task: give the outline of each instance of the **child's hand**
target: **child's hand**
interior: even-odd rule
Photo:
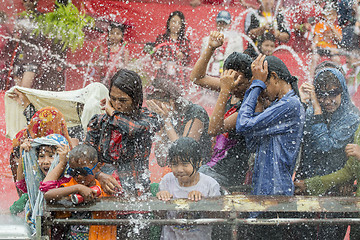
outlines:
[[[26,152],[29,152],[31,148],[31,145],[32,139],[24,139],[23,143],[20,145],[20,152],[21,154],[24,149]]]
[[[84,185],[80,184],[78,184],[78,194],[79,194],[84,197],[84,201],[86,202],[94,200],[94,199],[96,196],[96,191]]]
[[[267,61],[264,61],[266,56],[267,55],[259,54],[259,56],[255,59],[251,65],[252,75],[253,73],[252,80],[258,79],[264,82],[266,82],[268,74],[268,65]]]
[[[209,47],[213,49],[215,49],[221,46],[222,46],[222,45],[224,41],[224,35],[221,33],[216,31],[212,31],[209,37],[208,46]]]
[[[59,162],[65,164],[66,166],[67,160],[67,155],[69,152],[70,151],[68,145],[58,145],[57,148],[57,152],[59,156]]]
[[[168,201],[174,196],[167,191],[159,191],[156,195],[156,196],[159,200]]]
[[[239,83],[241,79],[242,78],[238,78],[235,82],[235,76],[237,72],[233,70],[229,69],[231,70],[226,70],[222,73],[221,74],[220,81],[220,85],[221,91],[224,91],[230,94]],[[242,76],[241,74],[239,77]]]
[[[360,146],[357,144],[348,144],[345,149],[345,152],[348,157],[352,157],[351,156],[356,158],[356,159],[360,161]]]
[[[193,201],[197,201],[201,200],[202,194],[201,192],[194,190],[195,191],[191,191],[188,195],[188,199]]]
[[[295,188],[295,194],[302,194],[306,193],[306,186],[304,180],[298,180],[294,182]]]

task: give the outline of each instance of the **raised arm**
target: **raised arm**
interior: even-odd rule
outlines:
[[[207,66],[215,50],[222,45],[224,40],[224,36],[221,32],[212,31],[209,37],[209,41],[207,45],[202,53],[200,57],[197,61],[190,75],[190,79],[197,85],[213,90],[218,91],[220,91],[220,82],[219,78],[208,76],[206,74]]]

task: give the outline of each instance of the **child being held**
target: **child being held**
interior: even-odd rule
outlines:
[[[158,199],[166,201],[170,200],[170,198],[187,198],[196,201],[201,200],[202,197],[211,197],[220,195],[220,186],[214,179],[204,174],[198,172],[201,161],[201,149],[198,143],[194,139],[187,137],[183,137],[176,140],[169,150],[169,164],[172,172],[164,176],[160,183],[159,188],[160,191],[156,195]],[[164,226],[161,235],[161,239],[211,239],[211,226]],[[175,217],[175,212],[169,212],[169,217]]]
[[[48,201],[55,201],[64,198],[70,198],[71,195],[78,194],[82,196],[85,202],[93,201],[97,196],[102,197],[109,196],[103,191],[99,182],[95,178],[95,174],[100,171],[100,167],[98,163],[97,153],[96,149],[91,146],[85,144],[81,144],[72,149],[69,154],[69,175],[72,177],[69,182],[61,184],[59,188],[51,189],[44,194],[44,198]],[[90,231],[87,227],[81,226],[71,226],[70,231],[70,239],[116,239],[116,226],[90,226]],[[105,212],[100,213],[93,213],[92,218],[115,218],[116,215]],[[97,186],[100,191],[100,195],[92,187]],[[89,213],[85,213],[79,218],[86,218]],[[80,217],[76,216],[72,215],[72,217]]]

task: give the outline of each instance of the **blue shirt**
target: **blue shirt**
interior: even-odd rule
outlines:
[[[263,112],[256,114],[255,109],[259,95],[266,87],[265,83],[259,80],[254,80],[246,93],[245,98],[239,112],[236,125],[237,132],[245,137],[248,148],[256,153],[253,176],[252,178],[253,184],[253,195],[293,195],[294,189],[294,185],[292,179],[296,161],[302,140],[305,115],[305,111],[298,96],[291,90],[279,100],[275,101],[266,109]]]

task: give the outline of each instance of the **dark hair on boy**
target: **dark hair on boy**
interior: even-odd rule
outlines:
[[[226,59],[223,66],[224,70],[232,69],[238,72],[244,73],[245,77],[249,80],[250,80],[252,76],[251,67],[252,59],[249,55],[242,53],[236,52],[234,52],[230,54]]]
[[[89,161],[89,163],[94,164],[96,164],[98,161],[98,154],[95,148],[87,144],[82,144],[75,146],[69,153],[69,163],[71,162],[79,164],[79,160],[81,159],[85,159]]]
[[[195,139],[187,137],[181,137],[173,143],[169,149],[168,160],[169,165],[175,164],[179,162],[190,163],[193,167],[193,171],[191,175],[193,175],[199,169],[202,158],[200,157],[202,156],[201,152],[202,150],[199,144]]]
[[[56,146],[54,145],[47,145],[43,144],[45,145],[40,145],[36,147],[35,152],[36,150],[36,156],[39,157],[39,154],[41,150],[45,149],[45,147],[50,147],[55,153],[56,151]]]
[[[127,94],[132,100],[135,113],[139,113],[140,108],[141,109],[143,102],[142,80],[141,79],[139,75],[135,72],[130,70],[125,69],[121,69],[111,78],[109,91],[111,92],[111,88],[114,86]]]

